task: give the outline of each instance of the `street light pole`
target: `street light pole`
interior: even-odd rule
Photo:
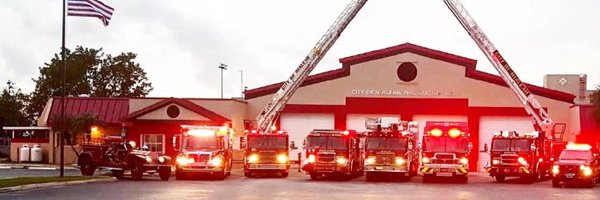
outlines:
[[[244,95],[244,89],[243,74],[243,70],[239,70],[239,71],[241,75],[241,96],[243,99]]]
[[[223,71],[224,71],[225,69],[226,71],[228,66],[224,64],[221,63],[219,67],[220,70],[221,68],[221,99],[223,99]]]

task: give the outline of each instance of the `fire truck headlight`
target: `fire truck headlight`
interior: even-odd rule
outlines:
[[[518,161],[520,164],[525,166],[529,164],[527,162],[523,157],[519,157],[518,160]]]
[[[344,165],[346,165],[348,161],[347,160],[347,159],[343,157],[340,157],[336,159],[337,164]]]
[[[250,163],[256,163],[259,159],[258,155],[254,154],[250,155],[247,159],[247,162]]]
[[[374,157],[370,157],[366,159],[365,162],[366,165],[371,165],[375,164],[376,159]]]
[[[466,158],[461,158],[459,161],[461,164],[466,165],[468,164],[469,160]]]
[[[210,165],[217,167],[221,166],[223,161],[223,159],[219,156],[220,157],[215,157],[211,159],[209,163],[210,163]]]
[[[552,167],[552,173],[555,175],[559,173],[559,166],[555,165]]]
[[[316,162],[316,156],[312,154],[308,156],[308,161],[309,163],[313,163]]]
[[[277,156],[277,161],[280,163],[286,163],[288,161],[288,157],[286,156],[287,155],[281,154]]]
[[[158,160],[160,163],[164,163],[165,162],[165,158],[161,156],[159,158],[158,156]]]
[[[146,158],[146,162],[150,163],[154,162],[153,161],[152,157],[148,156],[146,156],[145,160]]]
[[[500,161],[495,159],[493,161],[492,159],[492,164],[495,165],[501,164],[500,163]]]
[[[580,167],[582,171],[584,176],[588,176],[592,175],[592,171],[590,167],[588,166],[582,166],[584,165],[580,166]]]
[[[430,163],[430,159],[427,157],[423,157],[422,160],[422,162],[426,164],[429,163]]]
[[[176,162],[180,165],[186,165],[187,163],[187,158],[183,156],[178,156],[176,160]]]
[[[403,165],[407,162],[402,158],[396,158],[395,163],[398,165]]]

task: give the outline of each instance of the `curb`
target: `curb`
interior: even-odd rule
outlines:
[[[73,185],[91,183],[109,182],[113,182],[117,180],[115,177],[109,177],[105,178],[98,179],[84,180],[73,181],[61,182],[54,182],[46,183],[32,184],[16,186],[12,187],[0,188],[0,193],[16,192],[20,191],[44,188],[62,186]]]

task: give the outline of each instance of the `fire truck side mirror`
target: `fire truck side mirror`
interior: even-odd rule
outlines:
[[[488,152],[488,145],[486,142],[484,145],[484,149],[480,152],[485,152],[483,153]]]
[[[534,145],[536,144],[531,144],[530,148],[533,152],[534,151],[538,148]]]
[[[296,146],[294,141],[291,141],[290,144],[290,148],[291,150],[295,150],[298,149]]]
[[[417,149],[420,150],[422,149],[422,144],[420,143],[417,144]]]
[[[178,150],[180,147],[180,136],[173,136],[172,142],[173,144],[173,148],[174,150]]]
[[[240,137],[240,149],[245,149],[246,147],[246,142],[247,142],[245,137]]]
[[[306,138],[303,142],[302,148],[305,149],[306,149],[306,147],[307,143]]]
[[[468,144],[468,151],[471,151],[473,149],[473,145],[470,141]]]
[[[406,149],[413,149],[413,143],[411,142],[408,143],[408,148]]]

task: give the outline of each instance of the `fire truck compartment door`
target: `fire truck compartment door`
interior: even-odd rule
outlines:
[[[287,131],[289,135],[290,142],[293,141],[297,144],[302,144],[308,133],[314,129],[334,129],[334,114],[308,113],[283,113],[281,116],[281,128]],[[302,159],[306,158],[305,157],[302,147],[297,149],[290,151],[290,160],[298,160],[297,153],[302,152]]]
[[[475,147],[472,153],[479,153],[478,171],[485,172],[485,166],[491,162],[489,154],[484,152],[478,152],[483,150],[486,143],[488,144],[488,149],[491,150],[491,142],[494,132],[503,130],[510,131],[516,131],[520,133],[530,132],[534,130],[532,122],[530,117],[522,116],[483,116],[480,118],[479,137],[479,145]]]

